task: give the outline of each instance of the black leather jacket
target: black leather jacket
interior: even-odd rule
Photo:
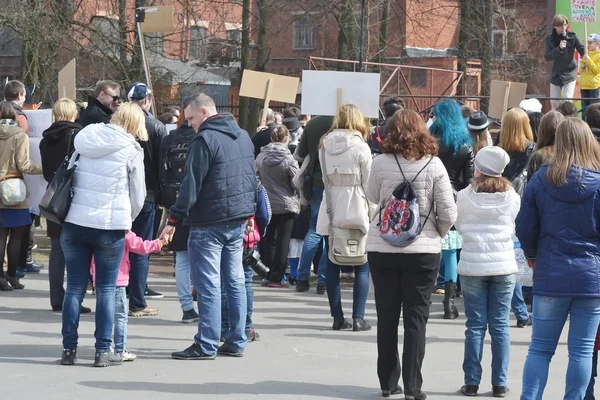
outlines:
[[[508,153],[510,160],[507,166],[506,166],[502,175],[510,181],[514,181],[523,171],[526,168],[530,158],[535,148],[535,144],[531,142],[527,142],[526,148],[524,152],[510,152]]]
[[[455,152],[449,148],[439,139],[438,144],[439,145],[438,156],[441,160],[446,168],[455,194],[469,185],[474,175],[474,155],[472,146],[468,145],[464,145]]]

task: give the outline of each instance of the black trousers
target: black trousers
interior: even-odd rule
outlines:
[[[269,278],[269,282],[281,283],[287,267],[287,260],[290,240],[294,222],[297,215],[292,213],[285,214],[274,214],[268,226],[264,240],[263,255],[261,255],[271,270]]]
[[[421,371],[426,345],[426,327],[429,316],[431,295],[434,289],[440,261],[440,254],[412,254],[368,253],[368,259],[374,284],[377,315],[377,338],[378,358],[377,367],[381,390],[393,390],[397,387],[402,372],[405,394],[417,396],[421,391],[423,380]],[[398,351],[398,328],[401,311],[403,311],[404,338],[402,360],[403,369],[402,371]]]

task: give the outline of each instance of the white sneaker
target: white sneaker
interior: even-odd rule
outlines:
[[[130,350],[125,350],[121,353],[123,361],[124,362],[129,362],[134,361],[137,357],[136,355],[130,352],[128,351]]]

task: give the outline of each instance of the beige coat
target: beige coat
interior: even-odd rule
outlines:
[[[369,227],[369,213],[370,209],[365,192],[371,170],[372,158],[369,146],[364,141],[360,133],[355,131],[341,130],[334,130],[326,136],[323,142],[323,146],[326,152],[326,161],[327,177],[329,186],[333,211],[333,226],[337,228],[355,229],[367,234]],[[320,235],[326,236],[330,235],[330,223],[326,203],[327,189],[325,189],[318,216],[316,232]],[[325,172],[321,151],[319,151],[319,158],[321,166],[321,171]]]
[[[395,247],[389,244],[381,238],[378,225],[379,221],[379,214],[377,214],[371,223],[367,243],[367,252],[394,253],[412,253],[436,254],[441,252],[441,238],[450,230],[457,218],[457,207],[454,200],[452,187],[445,167],[439,158],[434,157],[430,164],[422,171],[413,183],[418,199],[419,208],[421,216],[421,222],[425,224],[421,234],[415,242],[406,247]],[[368,199],[372,202],[380,205],[388,199],[394,190],[404,180],[393,154],[382,154],[374,159],[367,191]],[[404,159],[401,155],[396,155],[406,177],[410,181],[415,178],[416,174],[428,163],[429,157],[417,161]],[[433,201],[434,207],[429,217],[425,222]]]
[[[4,125],[0,125],[0,179],[4,179],[5,176],[23,176],[23,174],[29,174],[34,175],[43,173],[41,165],[31,164],[29,156],[29,139],[26,133],[18,126]],[[29,209],[28,199],[26,198],[23,202],[15,206],[5,206],[0,201],[0,208],[11,209]]]

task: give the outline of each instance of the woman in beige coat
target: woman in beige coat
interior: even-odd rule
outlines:
[[[367,244],[368,258],[375,290],[377,317],[378,374],[383,397],[403,392],[399,384],[401,367],[398,351],[398,327],[402,305],[404,314],[403,378],[406,399],[425,399],[426,395],[421,391],[422,383],[421,368],[425,353],[426,327],[430,309],[430,298],[434,288],[439,265],[441,249],[441,239],[452,227],[457,217],[457,210],[450,181],[445,167],[437,155],[436,139],[431,136],[424,122],[415,111],[403,110],[398,112],[386,122],[386,136],[380,147],[384,153],[374,159],[367,191],[368,200],[380,205],[388,200],[397,186],[404,182],[403,174],[412,185],[417,195],[422,230],[417,240],[404,247],[395,247],[382,239],[378,225],[380,218],[375,218],[371,223]]]
[[[41,165],[35,165],[30,162],[29,155],[29,140],[27,135],[16,123],[17,114],[9,102],[3,101],[0,105],[0,181],[5,184],[10,180],[22,180],[24,174],[42,174]],[[20,253],[21,243],[26,227],[31,224],[31,218],[29,212],[29,203],[26,196],[23,201],[18,204],[4,204],[0,197],[0,263],[4,261],[6,251],[8,260],[7,273],[5,278],[3,264],[0,269],[0,290],[5,291],[24,288],[16,274]]]
[[[325,185],[325,191],[318,216],[316,233],[327,237],[331,235],[331,227],[359,231],[364,235],[368,234],[370,208],[365,191],[369,177],[372,161],[370,149],[365,140],[369,131],[369,123],[356,106],[350,104],[341,106],[334,120],[331,131],[322,139],[319,154],[319,159]],[[326,278],[326,287],[332,316],[334,319],[333,330],[350,329],[358,332],[372,329],[364,320],[365,307],[369,289],[369,270],[368,263],[352,267],[355,274],[352,324],[345,320],[341,301],[340,274],[341,267],[328,259]],[[327,196],[331,197],[332,210],[328,213]],[[329,242],[326,238],[326,251],[329,252]],[[329,221],[331,213],[333,221]]]

